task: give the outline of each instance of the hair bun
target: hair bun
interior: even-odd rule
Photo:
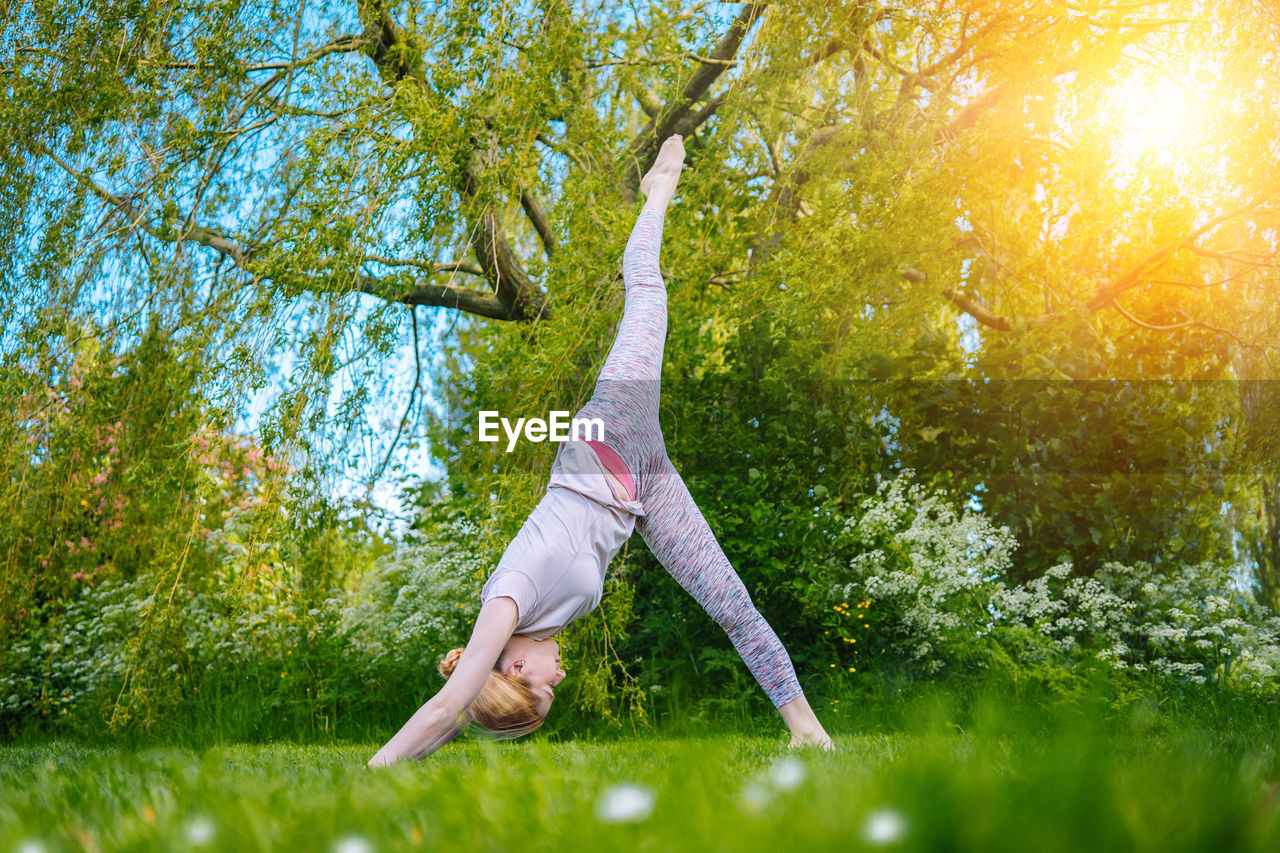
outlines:
[[[440,662],[438,668],[441,674],[448,679],[454,671],[463,653],[463,648],[456,648],[449,651],[446,655]]]

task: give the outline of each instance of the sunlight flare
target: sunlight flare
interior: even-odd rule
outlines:
[[[1205,148],[1207,129],[1214,119],[1213,107],[1206,97],[1208,89],[1201,80],[1205,72],[1201,62],[1188,62],[1165,69],[1156,68],[1144,63],[1134,63],[1134,70],[1107,90],[1101,112],[1104,119],[1114,130],[1111,147],[1112,169],[1118,179],[1128,179],[1138,170],[1155,166],[1170,170],[1176,176],[1181,176],[1197,165],[1196,155]]]

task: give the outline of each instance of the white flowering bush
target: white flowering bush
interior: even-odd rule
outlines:
[[[107,578],[92,586],[84,586],[64,610],[42,624],[36,633],[10,647],[0,679],[0,714],[21,718],[55,718],[79,712],[97,712],[118,723],[126,723],[135,709],[154,715],[183,698],[206,677],[220,674],[243,679],[265,667],[280,673],[279,660],[293,657],[309,635],[314,638],[323,629],[314,618],[310,630],[293,607],[229,594],[227,589],[197,593],[175,578],[149,573],[130,580]]]
[[[995,527],[976,510],[956,511],[944,497],[911,483],[909,471],[864,501],[857,516],[848,519],[842,535],[857,554],[835,572],[827,591],[836,611],[875,633],[863,641],[930,675],[954,667],[1001,668],[1054,680],[1094,661],[1116,670],[1199,683],[1211,681],[1255,694],[1273,694],[1280,685],[1280,620],[1234,586],[1232,567],[1197,565],[1158,570],[1147,564],[1106,563],[1093,577],[1076,576],[1069,562],[1047,568],[1041,576],[1023,584],[1007,577],[1015,541],[1007,529]],[[850,610],[847,601],[861,599],[857,610]]]
[[[381,560],[361,579],[356,590],[342,611],[340,625],[352,643],[353,652],[373,662],[390,659],[402,663],[420,663],[431,670],[436,666],[432,654],[442,657],[451,647],[464,645],[478,610],[479,593],[488,572],[488,563],[482,556],[454,542],[427,541],[402,545]]]
[[[1070,563],[1052,567],[1041,577],[1022,586],[1000,589],[992,603],[1003,623],[1025,627],[1046,638],[1063,654],[1074,657],[1089,655],[1115,669],[1185,679],[1198,684],[1211,680],[1254,692],[1274,691],[1280,658],[1280,621],[1233,587],[1231,568],[1206,564],[1160,571],[1145,563],[1130,565],[1107,563],[1093,577],[1074,577]]]
[[[909,485],[909,473],[883,485],[876,496],[864,499],[859,516],[848,520],[843,535],[860,551],[849,564],[848,580],[832,585],[832,596],[847,601],[856,598],[875,603],[878,639],[928,673],[939,672],[959,653],[963,657],[990,627],[990,602],[1010,564],[1015,542],[1007,528],[997,528],[975,511],[957,512],[943,496],[928,493],[921,485]]]
[[[435,661],[451,646],[465,643],[485,572],[485,562],[457,543],[428,541],[400,546],[372,563],[358,576],[349,577],[350,589],[335,589],[320,600],[299,593],[302,569],[283,563],[244,562],[244,549],[223,549],[240,569],[233,578],[189,580],[176,573],[148,573],[129,580],[108,576],[86,585],[47,618],[32,622],[36,630],[7,647],[0,672],[0,722],[13,729],[65,722],[92,729],[161,722],[184,703],[191,707],[215,700],[209,694],[228,696],[251,733],[271,729],[273,715],[324,715],[387,704],[379,686],[415,692],[436,683]]]
[[[195,577],[170,565],[128,579],[100,574],[29,622],[30,630],[9,642],[0,659],[0,728],[132,726],[183,730],[182,719],[235,718],[230,729],[238,738],[301,731],[334,732],[343,720],[369,725],[378,714],[395,716],[439,686],[436,664],[448,649],[466,643],[492,555],[467,546],[475,531],[454,526],[400,545],[359,551],[323,584],[297,553],[256,541],[251,525],[234,513],[206,541],[218,571]],[[1199,565],[1168,568],[1110,563],[1088,578],[1076,575],[1070,562],[1048,567],[1036,579],[1017,584],[1008,576],[1016,543],[1008,530],[911,482],[909,474],[883,486],[846,520],[826,553],[821,583],[804,585],[808,624],[821,631],[825,668],[856,673],[895,662],[917,677],[982,670],[1068,687],[1088,667],[1159,680],[1214,684],[1258,696],[1274,695],[1280,682],[1280,621],[1238,589],[1227,566]],[[621,566],[611,577],[606,604],[566,635],[566,647],[576,656],[577,702],[614,721],[617,697],[638,693],[637,681],[611,649],[624,640],[635,614],[632,589]],[[714,669],[714,654],[738,660],[727,647],[699,660],[705,671]]]
[[[112,688],[122,684],[129,670],[131,642],[154,604],[154,594],[148,579],[140,578],[129,583],[105,579],[94,587],[83,587],[63,612],[9,647],[0,676],[0,712],[7,716],[34,718],[62,717],[77,709],[102,704]]]

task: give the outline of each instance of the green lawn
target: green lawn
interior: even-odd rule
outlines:
[[[972,720],[963,727],[943,719],[904,730],[837,735],[834,754],[787,753],[779,731],[761,736],[723,734],[675,739],[653,736],[574,742],[454,743],[426,762],[370,772],[363,765],[377,746],[241,745],[198,750],[163,746],[130,751],[60,742],[0,747],[0,853],[7,850],[290,849],[354,852],[395,849],[529,851],[861,849],[1062,850],[1280,850],[1280,796],[1273,730],[1216,730],[1199,725],[1172,726],[1139,714],[1122,727],[1018,726]]]

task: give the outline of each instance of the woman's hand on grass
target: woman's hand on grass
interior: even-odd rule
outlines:
[[[366,763],[368,767],[388,766],[404,758],[422,759],[453,739],[464,730],[466,719],[464,715],[442,706],[438,696],[427,702],[383,748]]]
[[[517,605],[510,597],[499,596],[491,599],[483,605],[474,625],[472,635],[445,686],[415,713],[367,764],[371,767],[389,765],[403,758],[423,759],[459,735],[470,721],[466,710],[479,694],[513,633],[518,619]]]

